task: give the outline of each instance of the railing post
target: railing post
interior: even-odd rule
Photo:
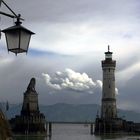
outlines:
[[[49,122],[49,137],[53,136],[52,135],[52,124],[53,123]]]
[[[93,135],[94,134],[93,131],[93,123],[91,123],[90,126],[90,134]]]

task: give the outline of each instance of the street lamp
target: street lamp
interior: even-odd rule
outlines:
[[[16,18],[16,21],[14,26],[7,28],[1,31],[4,33],[5,33],[6,40],[7,44],[7,50],[16,54],[17,55],[18,53],[22,53],[26,52],[27,54],[28,50],[29,44],[31,36],[31,35],[35,34],[33,32],[25,28],[26,27],[21,26],[22,22],[19,20],[25,20],[21,18],[20,13],[19,15],[15,14],[11,8],[2,0],[1,0],[1,4],[2,3],[14,14],[12,15],[8,14],[0,11],[0,14],[7,16],[11,18]]]
[[[21,27],[21,23],[19,19],[20,19],[20,15],[19,15],[16,22],[15,21],[15,26],[10,27],[1,31],[4,33],[5,33],[6,38],[7,46],[8,51],[10,51],[16,54],[19,53],[27,52],[25,53],[27,53],[29,45],[30,39],[32,34],[34,34],[34,33],[27,29],[22,26]]]

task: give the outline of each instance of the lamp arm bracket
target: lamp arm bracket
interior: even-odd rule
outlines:
[[[0,14],[6,16],[13,18],[14,18],[16,17],[10,14],[8,14],[4,12],[0,11]]]
[[[21,17],[15,13],[3,0],[0,1],[11,11],[13,15],[5,13],[1,11],[0,10],[0,14],[13,18],[18,18],[16,19],[25,20],[23,18],[19,18]]]

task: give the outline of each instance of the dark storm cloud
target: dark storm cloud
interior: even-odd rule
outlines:
[[[128,81],[123,81],[122,79],[122,83],[120,83],[118,84],[120,88],[120,92],[121,92],[120,96],[118,96],[118,106],[122,108],[126,108],[130,110],[135,110],[140,112],[139,105],[140,93],[139,95],[140,88],[138,87],[140,82],[140,73],[137,73],[132,79]],[[130,76],[128,75],[127,75],[128,77]],[[126,83],[123,83],[124,82]]]
[[[130,106],[133,108],[137,107],[134,101],[139,104],[139,74],[140,68],[139,63],[140,57],[139,52],[140,52],[139,48],[140,44],[139,39],[140,36],[139,31],[139,22],[140,13],[139,15],[140,0],[42,0],[38,1],[34,0],[5,0],[16,13],[20,13],[25,19],[24,25],[26,25],[32,30],[36,32],[36,36],[33,37],[31,41],[31,45],[27,56],[22,55],[22,56],[15,57],[10,54],[6,55],[1,52],[0,54],[1,58],[0,63],[0,87],[1,91],[0,98],[4,100],[9,100],[12,102],[22,102],[22,95],[26,88],[30,80],[30,78],[35,77],[37,81],[36,89],[39,93],[39,102],[42,104],[51,104],[59,102],[78,103],[100,103],[101,91],[95,89],[95,94],[88,94],[76,92],[72,90],[62,90],[52,94],[53,90],[46,86],[42,73],[48,73],[51,75],[57,71],[63,71],[67,68],[69,68],[80,73],[87,73],[87,75],[93,79],[98,80],[96,79],[102,80],[102,74],[101,63],[100,61],[104,59],[104,51],[106,51],[107,45],[111,43],[111,49],[114,53],[113,58],[117,60],[116,79],[117,88],[119,89],[118,100],[120,107],[129,108]],[[7,22],[14,22],[3,17],[1,21],[1,26],[12,25]],[[132,92],[133,94],[133,100],[131,103]],[[2,10],[6,10],[2,5]],[[1,41],[3,46],[3,41]]]
[[[110,43],[114,45],[114,47],[118,47],[126,46],[131,43],[129,37],[133,38],[133,42],[137,42],[135,36],[139,36],[139,32],[137,32],[139,28],[139,21],[137,9],[139,8],[140,2],[136,0],[105,0],[107,1],[99,0],[58,0],[49,0],[43,1],[45,0],[38,1],[34,0],[24,1],[20,0],[16,1],[7,0],[6,2],[14,9],[16,13],[21,13],[25,19],[24,24],[37,34],[33,37],[32,44],[32,48],[37,50],[54,52],[66,54],[81,53],[88,51],[88,52],[96,50],[95,46],[99,47],[107,45],[105,43]],[[5,20],[2,20],[3,26]],[[2,6],[2,10],[4,10],[4,6]],[[124,44],[121,42],[125,42]]]
[[[87,63],[82,63],[85,61],[80,62],[81,57],[76,57],[75,55],[75,58],[69,56],[69,57],[60,56],[56,55],[52,56],[42,56],[36,57],[30,53],[31,54],[26,56],[21,56],[15,57],[11,55],[1,56],[0,67],[0,76],[2,80],[0,80],[1,98],[1,100],[9,100],[9,102],[16,103],[22,102],[23,96],[23,94],[26,90],[28,84],[31,78],[34,77],[36,78],[36,89],[39,94],[39,103],[42,104],[51,104],[59,102],[76,103],[96,103],[100,104],[101,100],[101,96],[102,94],[101,89],[94,89],[94,94],[90,94],[86,92],[78,92],[71,90],[60,90],[56,92],[53,89],[46,85],[44,77],[43,78],[42,73],[46,73],[46,72],[52,75],[57,71],[64,71],[65,67],[70,67],[76,71],[80,73],[84,72],[86,71],[90,77],[96,80],[102,78],[102,72],[100,62],[101,60],[96,61],[91,61],[88,66]],[[117,88],[119,89],[119,93],[117,96],[117,103],[120,107],[130,109],[136,109],[136,105],[139,101],[139,87],[138,83],[140,82],[139,79],[139,72],[135,72],[133,77],[128,81],[123,78],[121,80],[121,76],[119,79],[118,78],[119,75],[117,73],[116,77],[119,82],[117,82]],[[131,100],[133,96],[133,101],[131,101]],[[93,55],[93,60],[94,60],[94,56]],[[134,69],[129,69],[132,70],[136,70]],[[83,60],[85,59],[87,58],[83,58]],[[77,67],[80,66],[81,64],[81,67]],[[119,72],[118,69],[117,72]]]
[[[44,20],[56,22],[58,21],[62,22],[64,21],[81,20],[86,18],[86,19],[90,18],[91,19],[98,18],[98,17],[102,19],[103,18],[107,20],[110,18],[120,18],[128,14],[131,16],[139,6],[140,2],[136,0],[110,0],[103,1],[103,0],[77,0],[39,0],[41,1],[33,0],[26,1],[21,0],[15,1],[17,0],[7,0],[6,2],[18,13],[20,13],[28,19],[28,20],[33,21],[41,22]],[[131,10],[133,9],[134,11]]]

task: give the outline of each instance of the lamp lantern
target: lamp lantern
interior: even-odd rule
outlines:
[[[21,25],[22,23],[20,21],[20,15],[18,15],[17,21],[16,21],[14,26],[7,28],[1,31],[4,33],[5,33],[6,40],[8,53],[10,51],[16,54],[26,52],[27,54],[28,49],[31,36],[31,35],[35,34],[33,32],[29,30],[22,26]]]

